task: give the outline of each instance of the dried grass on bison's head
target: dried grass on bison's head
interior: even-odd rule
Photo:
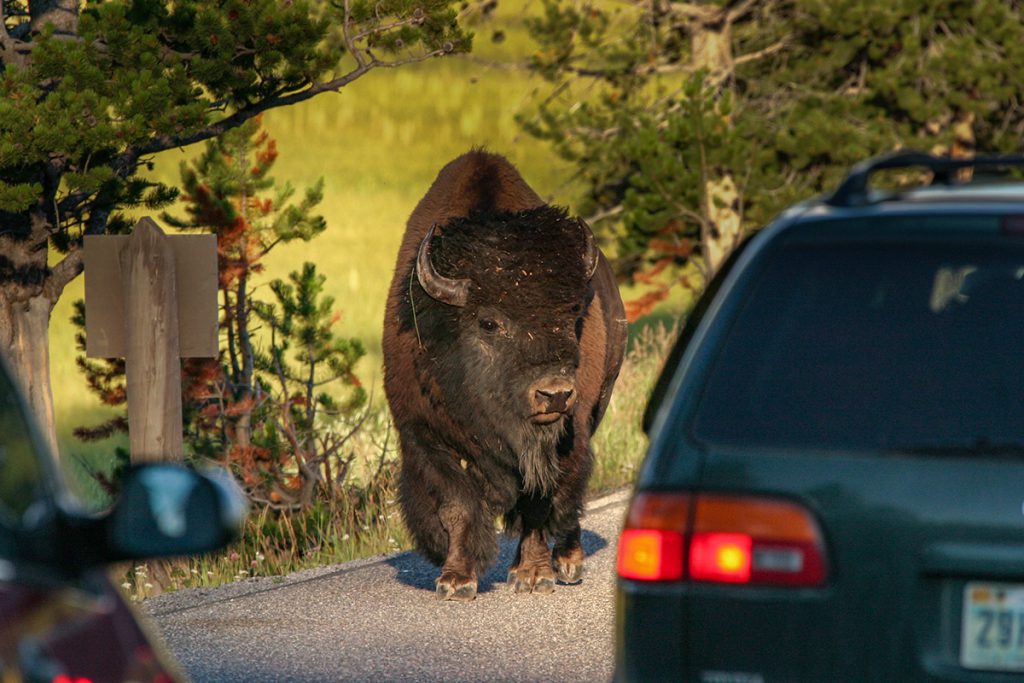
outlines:
[[[476,212],[465,218],[454,219],[442,228],[431,257],[437,272],[447,277],[466,278],[472,280],[471,295],[473,302],[505,307],[513,316],[521,312],[525,316],[538,309],[548,310],[577,303],[588,289],[588,278],[585,258],[588,244],[584,228],[561,207],[545,206],[513,213]]]

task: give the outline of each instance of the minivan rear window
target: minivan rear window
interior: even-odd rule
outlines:
[[[1024,457],[1024,244],[994,237],[968,240],[944,236],[941,241],[907,240],[889,243],[805,239],[775,246],[740,304],[711,361],[692,424],[692,436],[708,445],[797,449],[952,453],[997,452]]]

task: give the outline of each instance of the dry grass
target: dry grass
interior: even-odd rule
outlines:
[[[591,479],[590,490],[596,494],[631,483],[646,452],[648,440],[641,427],[642,416],[649,396],[675,336],[675,332],[662,323],[640,327],[631,342],[604,419],[593,440],[593,449],[595,453],[595,468]]]

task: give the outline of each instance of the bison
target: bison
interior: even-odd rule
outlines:
[[[582,581],[584,556],[579,522],[592,461],[589,441],[606,408],[624,355],[626,331],[623,307],[611,269],[586,224],[560,208],[546,205],[504,157],[475,149],[447,164],[411,215],[398,254],[386,308],[383,338],[386,393],[400,440],[399,500],[405,523],[421,553],[443,569],[435,584],[437,598],[464,601],[475,599],[478,575],[494,561],[498,548],[494,521],[502,516],[507,533],[519,533],[519,546],[508,579],[515,592],[551,592],[557,581],[570,584]]]

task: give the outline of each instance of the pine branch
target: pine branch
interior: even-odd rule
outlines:
[[[45,282],[43,288],[43,296],[54,305],[66,286],[83,271],[83,255],[81,247],[75,247],[59,262],[52,267],[50,276]]]
[[[788,36],[763,49],[736,57],[733,61],[734,66],[738,66],[750,62],[755,61],[780,52],[788,46],[790,39]]]
[[[300,103],[326,92],[337,92],[375,68],[395,68],[424,61],[451,53],[454,48],[450,45],[416,56],[394,61],[382,61],[375,58],[361,63],[354,69],[342,76],[326,82],[311,84],[299,91],[274,95],[248,105],[219,121],[182,135],[158,135],[137,146],[130,147],[116,158],[111,165],[117,175],[124,178],[132,175],[141,157],[177,147],[182,147],[216,137],[271,109]]]
[[[732,24],[744,18],[761,0],[741,0],[735,7],[729,8],[726,17],[726,21],[728,24]]]

